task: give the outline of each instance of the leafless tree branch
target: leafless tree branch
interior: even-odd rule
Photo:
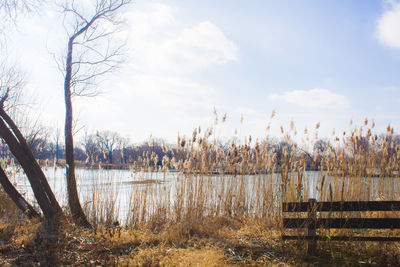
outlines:
[[[65,22],[73,22],[68,26],[64,24],[74,51],[73,58],[71,64],[71,88],[74,96],[95,96],[98,92],[97,87],[98,83],[97,79],[102,76],[113,71],[124,62],[125,50],[125,44],[124,40],[118,41],[111,39],[119,30],[120,21],[115,18],[115,11],[121,7],[131,2],[130,0],[98,0],[95,5],[94,12],[91,16],[84,13],[74,1],[65,2],[62,6],[62,10],[65,16]],[[104,26],[101,20],[106,20],[108,24]]]
[[[17,70],[17,68],[12,66],[8,66],[4,61],[0,68],[0,103],[2,108],[7,111],[12,107],[16,106],[18,101],[20,98],[22,90],[24,83],[23,76],[21,72]]]
[[[70,22],[69,26],[64,24],[68,35],[67,54],[65,60],[65,69],[64,92],[66,110],[65,129],[65,139],[67,174],[67,184],[69,205],[74,219],[80,224],[86,226],[90,226],[81,208],[76,186],[73,136],[74,129],[73,125],[72,102],[71,98],[74,96],[94,96],[97,92],[97,79],[102,76],[114,70],[123,59],[122,47],[119,42],[111,39],[117,32],[118,24],[116,18],[116,11],[131,2],[131,0],[97,0],[91,12],[83,12],[86,10],[73,1],[65,1],[62,7],[62,11],[65,17],[64,22]]]
[[[0,28],[0,33],[4,30],[6,26],[11,24],[15,24],[17,19],[18,15],[35,12],[39,11],[39,6],[47,0],[0,0],[0,18],[2,21]]]

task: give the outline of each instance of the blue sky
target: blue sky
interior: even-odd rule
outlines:
[[[75,99],[75,112],[79,125],[88,131],[111,129],[131,138],[131,142],[140,142],[152,136],[174,141],[178,133],[189,135],[194,128],[200,125],[204,128],[213,124],[213,106],[220,117],[227,112],[227,123],[218,125],[216,134],[221,137],[232,137],[236,128],[240,138],[249,135],[261,138],[265,136],[271,110],[276,110],[276,115],[271,123],[271,134],[278,136],[281,124],[286,131],[292,119],[299,134],[306,127],[312,132],[316,123],[320,122],[319,136],[330,136],[333,128],[337,133],[348,131],[350,118],[359,126],[365,117],[374,121],[378,129],[384,129],[389,122],[397,133],[400,126],[400,4],[396,1],[373,0],[369,1],[305,1],[231,1],[215,1],[137,0],[122,14],[127,22],[124,35],[129,49],[127,64],[117,73],[108,76],[100,86],[102,94],[90,99]],[[60,21],[60,15],[50,6],[38,16],[20,18],[18,31],[11,34],[7,44],[10,57],[17,60],[27,74],[27,98],[34,98],[35,109],[49,126],[62,125],[63,120],[62,77],[58,72],[51,53],[60,54],[65,47],[65,36]],[[245,120],[240,123],[241,115]]]

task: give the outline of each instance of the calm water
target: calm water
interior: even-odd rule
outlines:
[[[92,205],[93,194],[99,196],[106,204],[109,199],[115,200],[118,208],[117,215],[122,222],[126,219],[130,208],[129,202],[131,198],[142,194],[147,196],[147,203],[162,198],[172,203],[176,199],[178,179],[188,179],[176,173],[135,173],[128,170],[95,170],[77,169],[76,173],[80,197],[83,205]],[[319,200],[330,200],[330,186],[332,192],[336,192],[332,199],[339,201],[342,197],[346,200],[394,199],[400,197],[400,184],[397,179],[389,178],[382,179],[378,178],[358,178],[356,182],[351,178],[346,178],[338,181],[338,178],[326,176],[321,191],[322,177],[321,172],[305,172],[302,181],[302,199],[315,198]],[[47,168],[43,170],[61,206],[67,206],[65,169],[59,168]],[[268,180],[273,184],[275,194],[280,191],[280,174],[274,174],[260,177],[250,175],[245,177],[245,193],[252,199],[258,198],[254,194],[254,187],[257,183],[256,179]],[[13,181],[21,193],[32,203],[34,199],[29,182],[22,171],[10,170],[14,172]],[[226,180],[218,176],[207,176],[207,182],[214,188],[220,187],[230,179],[242,179],[242,177],[228,176]],[[289,194],[293,195],[300,181],[294,173],[290,179],[294,189]],[[280,203],[275,203],[278,207]]]
[[[173,185],[178,177],[177,173],[172,173],[165,175],[162,173],[135,173],[128,170],[98,170],[76,169],[76,176],[79,194],[82,205],[91,205],[95,194],[97,199],[102,199],[106,204],[109,199],[115,200],[118,207],[118,217],[123,220],[126,218],[129,211],[129,203],[130,199],[133,195],[150,189],[154,192],[159,190],[161,198],[162,192],[168,192],[172,198],[175,194],[175,189]],[[61,206],[67,206],[66,171],[62,168],[42,168],[47,178],[48,182]],[[18,189],[30,203],[36,202],[29,182],[22,170],[17,171],[13,170],[13,183],[15,183]]]

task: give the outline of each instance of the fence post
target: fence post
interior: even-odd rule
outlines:
[[[308,200],[309,204],[308,216],[307,225],[307,234],[308,238],[307,247],[307,254],[309,255],[314,253],[316,248],[317,243],[316,234],[316,199],[310,199]]]

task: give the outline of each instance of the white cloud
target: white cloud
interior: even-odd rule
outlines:
[[[148,75],[141,75],[134,79],[134,84],[124,86],[124,95],[132,97],[132,94],[139,96],[150,98],[161,106],[171,108],[184,110],[191,109],[205,109],[211,112],[213,105],[213,97],[215,93],[214,89],[202,85],[195,82],[187,81],[181,78],[173,77],[167,77]]]
[[[179,9],[161,3],[154,3],[145,5],[123,15],[128,22],[128,45],[132,53],[127,72],[129,72],[129,82],[124,82],[123,90],[126,99],[138,96],[149,99],[160,106],[182,111],[193,109],[200,109],[210,111],[215,104],[214,99],[216,91],[211,87],[193,79],[189,74],[204,70],[213,65],[219,65],[238,60],[237,53],[237,45],[226,37],[222,30],[213,23],[206,20],[189,25],[179,19]]]
[[[342,95],[334,93],[329,90],[316,88],[308,91],[302,90],[295,90],[290,92],[286,92],[280,95],[278,94],[271,94],[269,97],[270,100],[281,100],[287,103],[301,106],[302,107],[306,107],[320,109],[345,109],[350,107],[350,103],[346,97]]]
[[[130,22],[129,44],[133,51],[132,66],[139,70],[146,68],[151,71],[186,72],[195,71],[206,68],[212,65],[224,64],[233,61],[237,61],[237,45],[226,37],[222,30],[213,23],[209,21],[203,21],[189,27],[182,27],[179,20],[176,19],[178,10],[163,4],[150,4],[146,9],[128,13],[126,15]]]
[[[379,41],[388,46],[394,48],[400,48],[400,3],[392,1],[387,3],[388,8],[387,9],[378,20],[377,23],[376,37]]]
[[[135,11],[129,11],[124,13],[124,19],[127,20],[130,27],[131,36],[134,40],[139,39],[148,38],[148,34],[149,35],[154,37],[156,30],[157,34],[161,32],[171,25],[176,22],[175,17],[178,10],[171,7],[163,4],[154,3],[148,5],[142,9],[135,9]]]

